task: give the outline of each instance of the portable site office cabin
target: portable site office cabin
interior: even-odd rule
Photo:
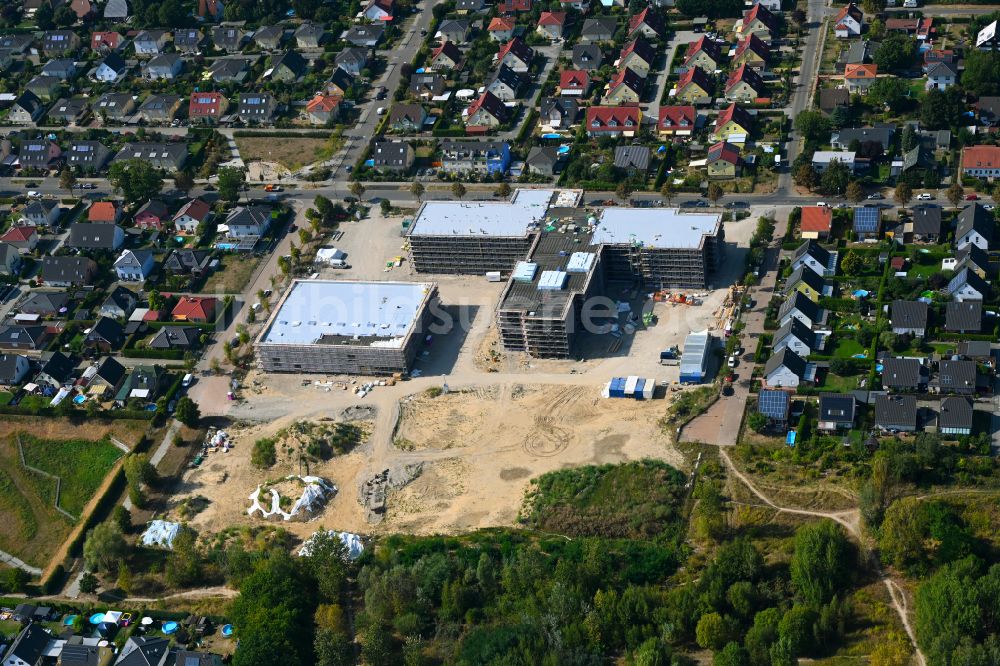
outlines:
[[[635,376],[612,378],[610,382],[606,384],[603,393],[604,397],[613,398],[632,398],[638,400],[647,400],[652,399],[655,387],[655,380],[651,378],[646,378]]]
[[[712,345],[712,336],[706,331],[698,333],[691,333],[686,337],[680,365],[680,373],[679,380],[682,384],[693,383],[702,383],[706,377],[708,361]]]

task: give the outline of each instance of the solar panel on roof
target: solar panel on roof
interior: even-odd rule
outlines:
[[[788,401],[788,394],[782,391],[770,391],[764,390],[760,392],[758,399],[758,408],[760,413],[773,418],[784,418]]]
[[[878,230],[879,213],[879,209],[871,207],[860,207],[855,209],[854,214],[854,230],[861,232],[874,232]]]

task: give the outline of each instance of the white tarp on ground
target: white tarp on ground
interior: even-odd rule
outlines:
[[[247,515],[252,515],[258,511],[266,518],[275,515],[280,515],[286,521],[290,520],[304,509],[309,512],[313,512],[320,508],[326,501],[326,496],[337,492],[337,487],[320,477],[291,475],[285,480],[300,480],[304,485],[302,494],[288,513],[280,509],[280,494],[274,489],[270,489],[271,499],[271,509],[264,509],[259,500],[261,485],[248,497],[252,503]]]
[[[172,550],[173,542],[179,532],[180,524],[157,519],[150,522],[145,532],[141,535],[140,540],[143,546],[157,546]]]
[[[344,252],[336,248],[320,248],[316,254],[316,262],[329,262],[332,260],[342,260],[347,256]]]
[[[346,549],[346,556],[348,560],[356,560],[364,552],[364,547],[361,536],[353,533],[330,530],[328,534],[338,537]],[[317,532],[304,542],[299,551],[299,556],[310,556],[313,539],[322,532]]]

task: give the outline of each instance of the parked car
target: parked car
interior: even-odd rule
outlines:
[[[975,201],[980,199],[980,197],[976,194],[970,194],[965,196],[965,200],[968,201]]]
[[[920,193],[916,198],[917,200],[922,201],[927,201],[935,199],[934,195],[927,193]]]
[[[881,200],[884,198],[882,194],[877,192],[868,196],[867,199],[872,200]]]

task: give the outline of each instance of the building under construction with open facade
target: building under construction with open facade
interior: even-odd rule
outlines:
[[[334,281],[330,280],[295,280],[278,303],[255,342],[258,362],[263,371],[273,372],[382,375],[409,371],[423,342],[425,334],[432,320],[431,304],[437,296],[436,284],[430,283]]]

